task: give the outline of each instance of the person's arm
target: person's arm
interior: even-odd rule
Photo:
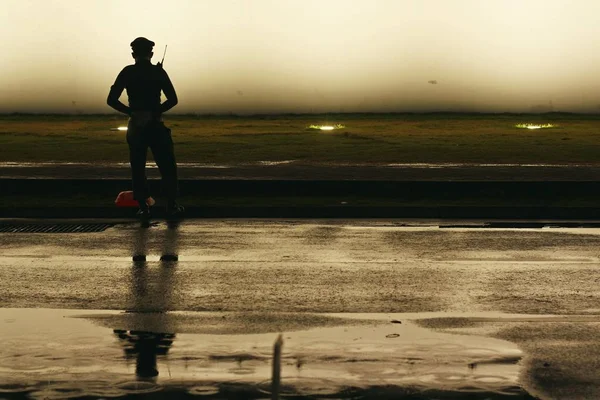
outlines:
[[[127,106],[120,101],[119,98],[126,86],[125,69],[123,69],[116,78],[115,83],[111,87],[110,91],[107,98],[107,104],[114,109],[125,114],[129,115],[131,114],[130,107]]]
[[[163,75],[162,80],[162,91],[165,93],[166,101],[161,104],[159,110],[161,114],[166,112],[178,104],[178,99],[174,88],[166,71],[162,70]]]

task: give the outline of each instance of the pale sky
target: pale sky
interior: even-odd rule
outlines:
[[[28,111],[45,112],[112,112],[105,102],[108,91],[120,69],[133,62],[129,42],[142,35],[156,42],[154,62],[160,61],[165,44],[169,45],[164,65],[178,93],[179,103],[171,112],[228,113],[427,111],[479,111],[506,112],[553,111],[600,112],[600,0],[159,0],[0,0],[0,19],[2,70],[0,77],[0,112]],[[120,98],[127,103],[126,93]]]

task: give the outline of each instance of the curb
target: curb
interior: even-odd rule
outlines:
[[[513,219],[536,220],[540,219],[559,220],[600,220],[600,207],[455,207],[451,206],[429,207],[367,207],[345,206],[300,207],[197,207],[186,207],[185,218],[325,218],[417,218],[440,219]],[[75,208],[57,207],[25,207],[21,208],[0,208],[0,218],[55,218],[59,219],[68,218],[135,218],[136,208],[96,207],[79,207]],[[164,210],[157,209],[153,211],[152,217],[158,219],[165,218]]]

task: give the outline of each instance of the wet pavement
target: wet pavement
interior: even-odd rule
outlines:
[[[600,229],[552,222],[513,229],[510,224],[488,224],[484,221],[382,220],[190,220],[177,225],[155,220],[148,228],[131,221],[116,220],[113,227],[97,233],[1,233],[0,282],[0,398],[271,398],[273,343],[282,332],[281,398],[561,398],[597,398],[600,394],[600,316],[598,280]]]

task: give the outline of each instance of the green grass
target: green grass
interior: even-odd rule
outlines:
[[[224,163],[231,164],[263,161],[296,160],[307,163],[582,163],[595,164],[599,162],[600,142],[597,135],[600,130],[600,117],[595,115],[581,115],[558,113],[540,115],[492,114],[347,114],[260,116],[247,117],[225,116],[165,116],[165,123],[172,129],[178,162]],[[58,116],[54,115],[0,115],[0,161],[51,162],[127,162],[128,151],[124,132],[109,130],[127,123],[126,117],[111,115]],[[516,129],[515,125],[520,123],[553,123],[556,128],[540,130]],[[344,128],[328,132],[310,130],[308,126],[316,124],[344,124]]]

